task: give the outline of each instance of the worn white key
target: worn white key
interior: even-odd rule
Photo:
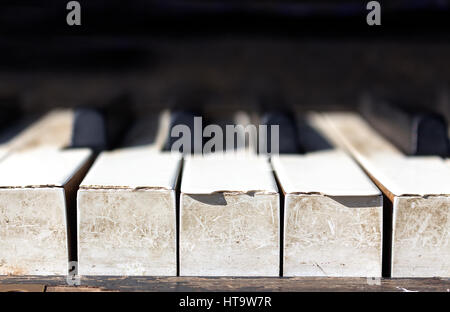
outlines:
[[[15,151],[23,151],[38,148],[54,148],[56,149],[68,146],[70,143],[72,132],[73,114],[72,110],[67,109],[65,110],[55,110],[48,113],[25,129],[9,141],[1,145],[0,146],[0,160]]]
[[[284,251],[283,276],[331,276],[364,277],[381,277],[382,263],[382,197],[381,193],[353,160],[339,150],[331,150],[300,155],[284,155],[272,158],[272,164],[285,195],[284,212]]]
[[[11,154],[0,163],[0,275],[10,274],[17,275],[67,275],[69,258],[67,223],[67,219],[74,206],[77,186],[88,168],[90,161],[91,152],[86,149],[60,151],[55,149],[37,149],[32,151],[27,151]]]
[[[179,240],[180,275],[185,276],[279,276],[280,259],[279,194],[267,159],[255,156],[244,157],[230,156],[211,156],[204,157],[198,156],[188,157],[185,163],[181,188],[180,209],[180,229]]]
[[[0,161],[5,158],[8,154],[9,150],[7,147],[0,146]]]
[[[160,275],[173,276],[177,274],[176,243],[176,196],[175,189],[181,163],[180,155],[153,152],[152,148],[141,147],[124,149],[111,152],[102,152],[81,184],[78,194],[78,255],[80,275]]]
[[[10,142],[11,147],[15,150],[31,149],[37,147],[48,147],[61,148],[69,145],[72,133],[73,111],[69,109],[63,110],[55,110],[50,112],[27,128]]]
[[[443,160],[437,157],[406,157],[377,133],[358,115],[350,113],[328,113],[323,115],[316,115],[312,117],[319,129],[332,141],[337,145],[346,149],[353,155],[392,202],[393,213],[391,273],[392,277],[450,277],[450,198],[450,169]]]

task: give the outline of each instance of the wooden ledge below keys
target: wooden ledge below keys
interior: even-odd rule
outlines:
[[[238,291],[253,292],[268,292],[272,291],[281,292],[392,292],[450,292],[450,280],[437,278],[391,279],[369,280],[365,278],[311,277],[275,277],[263,278],[209,277],[137,277],[97,276],[81,277],[81,286],[71,286],[67,285],[65,276],[48,277],[38,276],[18,276],[14,277],[0,276],[0,292],[13,290],[30,291],[64,292],[134,291],[145,292],[198,292],[219,291],[234,292]],[[34,285],[39,285],[43,287],[28,287]]]

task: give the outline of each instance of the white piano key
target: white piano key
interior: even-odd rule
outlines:
[[[358,114],[343,112],[342,113],[336,112],[337,113],[321,114],[312,113],[307,116],[308,122],[331,142],[337,146],[341,147],[348,150],[361,162],[365,157],[371,157],[375,155],[403,155],[397,148],[381,136],[362,118]]]
[[[59,110],[55,110],[50,112],[31,125],[16,137],[12,139],[8,146],[14,150],[21,150],[30,149],[38,147],[47,147],[60,148],[68,146],[71,140],[73,119],[73,111],[69,109],[63,109]]]
[[[102,152],[81,184],[78,194],[78,255],[80,275],[158,275],[173,276],[177,274],[176,243],[176,198],[175,189],[181,163],[180,155],[172,155],[168,153],[157,153],[147,148],[129,148],[115,151]]]
[[[69,258],[67,220],[70,209],[75,209],[72,205],[77,185],[86,171],[90,163],[91,151],[84,149],[59,151],[55,149],[45,148],[11,154],[0,163],[0,275],[67,275]]]
[[[7,147],[0,146],[0,161],[5,158],[8,154],[9,150]]]
[[[243,140],[245,141],[245,145],[244,152],[248,154],[256,154],[258,149],[257,137],[258,133],[258,129],[256,120],[256,116],[247,112],[242,110],[240,110],[235,113],[234,118],[234,125],[242,125],[248,133],[247,137],[245,133],[243,135]],[[252,134],[251,131],[255,131]]]
[[[379,156],[370,157],[370,162],[367,162],[367,168],[371,174],[379,180],[389,192],[395,196],[415,195],[425,197],[429,195],[433,196],[440,195],[446,195],[450,194],[450,179],[447,178],[450,173],[449,168],[445,167],[445,163],[440,157],[421,157],[417,156],[411,157]]]
[[[0,160],[4,159],[7,155],[16,151],[21,151],[30,150],[38,148],[53,148],[58,149],[68,146],[70,142],[72,132],[73,112],[67,109],[65,110],[55,110],[48,113],[26,128],[10,140],[0,145]]]
[[[377,196],[381,195],[379,190],[364,173],[359,167],[348,155],[341,151],[336,149],[328,150],[303,154],[274,156],[272,161],[277,177],[283,181],[282,186],[285,193],[319,193],[331,196]]]
[[[272,158],[272,164],[285,195],[284,212],[284,249],[283,276],[314,276],[381,277],[382,263],[382,197],[381,193],[353,160],[338,149],[299,155],[284,155]]]
[[[184,167],[180,203],[180,232],[179,237],[180,251],[180,275],[185,276],[279,276],[280,254],[279,195],[272,171],[266,158],[254,156],[240,157],[233,155],[220,157],[211,155],[204,157],[198,156],[188,157]]]
[[[450,222],[450,169],[441,158],[433,157],[406,157],[365,123],[358,115],[347,113],[329,113],[313,117],[325,135],[337,145],[347,149],[361,164],[392,202],[393,210],[392,239],[392,258],[391,273],[392,277],[450,277],[450,271]]]

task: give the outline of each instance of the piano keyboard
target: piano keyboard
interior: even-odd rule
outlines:
[[[0,275],[67,275],[69,261],[77,261],[79,275],[154,276],[266,276],[403,277],[450,277],[450,160],[443,160],[448,154],[448,138],[434,141],[440,146],[414,148],[413,144],[439,135],[432,131],[407,128],[415,122],[404,122],[409,142],[406,146],[395,140],[389,141],[385,131],[375,129],[367,113],[323,112],[296,114],[286,111],[233,112],[217,116],[199,111],[173,110],[136,118],[117,108],[114,103],[101,110],[88,108],[51,112],[0,146]],[[241,124],[280,125],[279,155],[261,153],[274,149],[267,136],[264,149],[248,141],[243,151],[200,155],[213,133],[202,139],[200,146],[192,140],[192,156],[186,149],[171,153],[178,125],[183,125],[193,133],[207,129],[210,121],[220,125]],[[248,135],[237,130],[233,135],[244,140]],[[195,124],[194,116],[205,117],[202,125]]]

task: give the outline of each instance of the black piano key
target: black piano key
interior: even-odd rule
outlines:
[[[402,105],[399,101],[375,98],[366,96],[362,99],[360,107],[361,113],[371,125],[381,134],[389,140],[407,155],[434,155],[443,157],[447,157],[449,153],[448,126],[444,118],[440,115],[436,113],[428,111],[422,108],[415,108],[410,106]]]
[[[271,137],[271,126],[278,125],[279,127],[279,153],[286,154],[299,153],[299,143],[298,132],[295,121],[292,114],[286,111],[272,111],[264,113],[261,119],[260,125],[267,125],[267,152],[272,154]]]
[[[0,131],[0,144],[3,144],[8,142],[12,140],[38,120],[40,116],[39,116],[35,114],[30,114],[32,115],[25,115],[22,117],[16,120],[9,126],[1,130]]]
[[[7,143],[15,137],[34,122],[39,116],[33,115],[25,115],[22,109],[20,101],[18,97],[14,96],[10,96],[6,97],[0,98],[0,144]]]
[[[171,151],[174,143],[175,143],[180,140],[184,140],[182,135],[188,135],[188,133],[184,133],[184,128],[186,127],[177,127],[183,132],[179,133],[175,133],[176,126],[186,126],[189,131],[190,138],[188,138],[190,142],[190,150],[188,151],[188,147],[183,145],[179,150],[182,154],[193,153],[202,153],[203,145],[203,123],[196,123],[199,125],[199,129],[195,129],[195,117],[202,117],[198,112],[191,110],[179,109],[171,112],[170,120],[170,124],[168,136],[164,149],[166,151]],[[195,144],[197,139],[199,143]]]
[[[15,97],[5,97],[0,99],[0,131],[5,129],[11,126],[16,122],[22,117],[22,113],[19,100]]]
[[[156,139],[157,134],[159,125],[158,121],[155,115],[150,115],[136,119],[134,124],[126,134],[123,140],[120,145],[120,147],[133,147],[149,145],[154,144]]]
[[[297,125],[299,141],[299,146],[302,153],[315,152],[320,151],[329,150],[334,148],[332,144],[315,129],[311,126],[305,118],[301,117],[297,119]]]
[[[127,96],[121,96],[113,100],[103,107],[97,108],[87,107],[77,108],[75,111],[72,134],[71,147],[84,147],[93,149],[95,151],[108,150],[117,146],[120,142],[126,131],[133,121],[133,114],[130,109],[131,99]]]

